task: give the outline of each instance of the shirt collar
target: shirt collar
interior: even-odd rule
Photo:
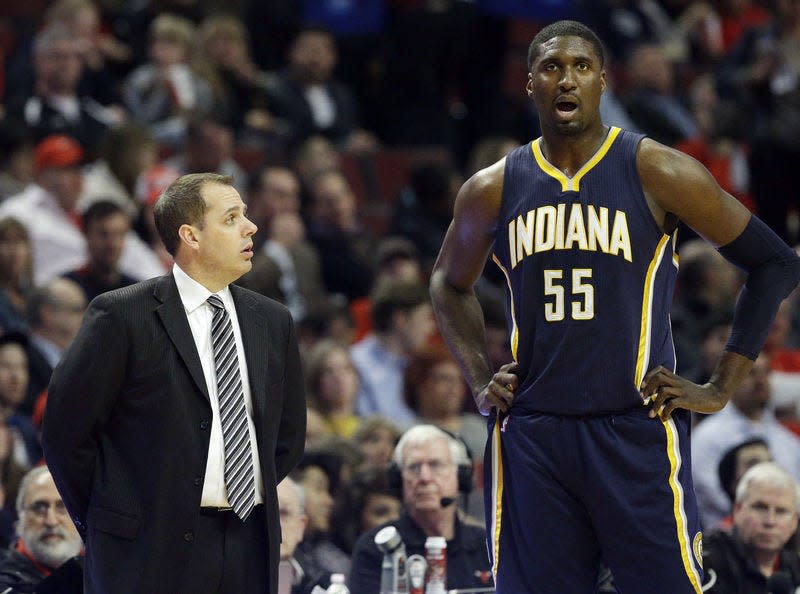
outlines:
[[[204,286],[192,278],[184,271],[180,267],[177,263],[173,263],[173,270],[172,270],[180,297],[187,314],[191,314],[199,307],[204,304],[212,293]],[[229,286],[227,286],[217,293],[216,293],[227,307],[232,303]]]

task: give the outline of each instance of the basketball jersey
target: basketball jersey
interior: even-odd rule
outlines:
[[[675,359],[669,316],[677,270],[677,257],[674,253],[676,234],[666,235],[660,230],[645,199],[636,165],[636,151],[642,136],[612,126],[600,148],[571,179],[544,159],[539,139],[513,150],[506,158],[503,192],[492,258],[503,271],[509,287],[508,319],[513,357],[520,367],[520,383],[516,391],[514,410],[571,415],[601,414],[643,406],[639,388],[646,372],[659,364],[674,371]]]

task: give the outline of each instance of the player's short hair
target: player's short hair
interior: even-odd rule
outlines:
[[[579,22],[571,20],[561,20],[546,26],[539,31],[534,37],[529,47],[527,62],[529,72],[538,54],[540,46],[544,43],[555,37],[568,36],[573,36],[583,38],[591,44],[600,61],[600,66],[603,67],[605,57],[602,43],[598,36],[587,26]]]

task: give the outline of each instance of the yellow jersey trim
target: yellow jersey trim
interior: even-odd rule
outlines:
[[[492,253],[492,259],[501,270],[505,277],[509,291],[510,299],[510,309],[512,321],[512,329],[510,339],[512,355],[516,363],[517,359],[517,355],[519,335],[519,329],[516,321],[514,295],[508,270],[503,266],[496,254]]]
[[[501,429],[499,416],[496,418],[493,430],[492,449],[492,495],[493,499],[492,503],[493,515],[491,521],[491,528],[490,535],[493,540],[492,545],[492,572],[496,583],[499,564],[500,534],[502,522],[503,469],[501,439]]]
[[[634,381],[637,390],[641,388],[641,384],[647,371],[646,366],[649,360],[651,333],[652,309],[654,279],[665,252],[666,245],[671,236],[664,234],[656,247],[654,255],[648,267],[645,279],[642,303],[641,322],[639,344]]]
[[[573,191],[577,192],[580,191],[580,182],[583,177],[602,160],[609,150],[614,141],[621,131],[619,127],[612,126],[609,131],[604,141],[595,153],[578,171],[574,176],[569,177],[560,170],[551,164],[544,156],[541,149],[541,137],[531,142],[532,151],[536,161],[540,168],[547,174],[560,182],[562,192]]]
[[[676,528],[685,572],[696,594],[702,594],[701,580],[697,568],[693,562],[692,543],[689,537],[686,517],[684,509],[684,491],[678,479],[678,474],[682,464],[679,445],[679,439],[674,420],[670,418],[662,422],[666,432],[667,442],[667,452],[670,464],[669,484],[673,494],[673,512],[676,523]]]

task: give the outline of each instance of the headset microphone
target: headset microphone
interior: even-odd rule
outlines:
[[[448,507],[454,503],[455,502],[455,498],[449,497],[442,497],[440,500],[440,504],[442,508]]]

